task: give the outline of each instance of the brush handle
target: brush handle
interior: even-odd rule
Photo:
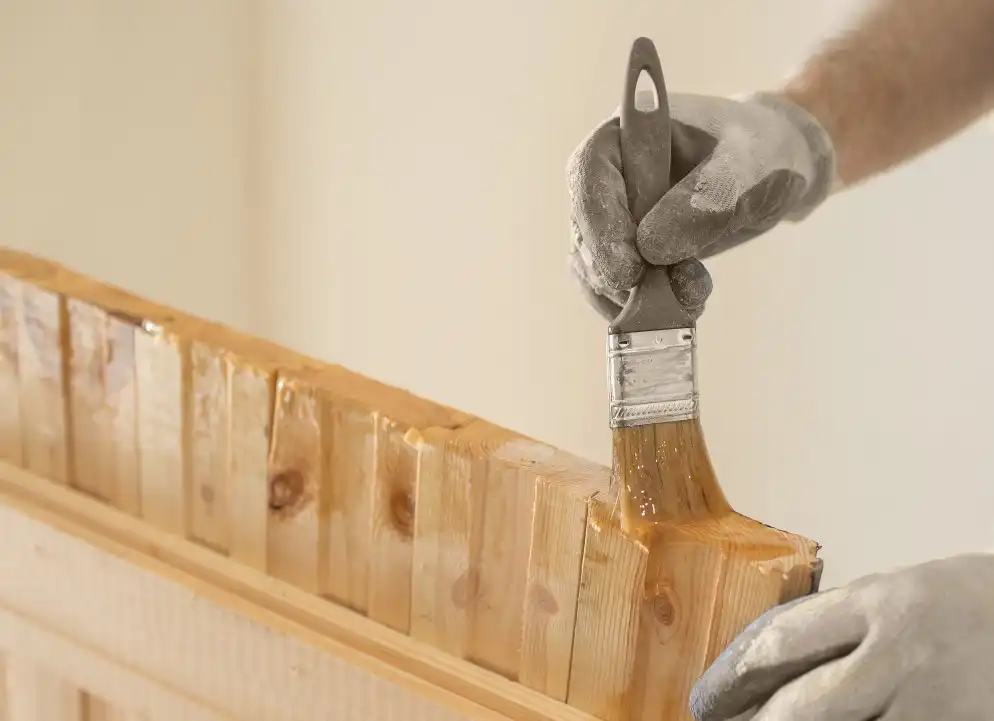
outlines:
[[[620,117],[620,134],[622,166],[629,208],[635,222],[639,223],[670,187],[671,129],[667,92],[658,54],[651,40],[642,36],[633,43],[630,53]],[[632,292],[628,302],[609,327],[609,334],[694,327],[694,322],[673,293],[667,267],[648,265],[641,282]],[[648,111],[640,110],[637,105],[636,91],[639,78],[645,71],[655,85],[656,107]]]
[[[620,130],[623,175],[625,179],[629,211],[638,224],[670,187],[671,148],[672,144],[668,98],[659,58],[652,41],[643,37],[636,39],[631,48],[620,115]],[[637,103],[637,83],[643,71],[647,73],[655,86],[657,107],[651,110],[639,110]]]

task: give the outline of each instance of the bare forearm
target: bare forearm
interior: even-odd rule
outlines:
[[[871,0],[858,18],[843,33],[825,42],[785,87],[784,93],[819,119],[832,138],[837,154],[837,173],[842,183],[849,185],[886,170],[938,144],[994,107],[994,0]]]

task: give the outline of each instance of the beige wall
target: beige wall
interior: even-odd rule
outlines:
[[[62,261],[102,279],[132,288],[159,300],[242,326],[251,323],[249,275],[254,259],[249,233],[251,227],[248,118],[250,113],[249,14],[240,0],[154,0],[0,0],[0,243],[30,250]]]
[[[618,101],[628,44],[639,33],[656,40],[672,91],[735,92],[777,82],[844,10],[839,2],[764,2],[762,13],[732,0],[713,3],[468,2],[379,0],[348,4],[298,0],[233,2],[131,2],[0,0],[0,100],[16,120],[0,124],[0,227],[8,243],[40,250],[155,297],[255,329],[283,342],[606,462],[609,452],[604,389],[603,322],[583,305],[565,269],[568,225],[563,165],[570,150]],[[979,127],[914,166],[834,201],[802,226],[782,230],[711,264],[717,288],[700,328],[704,421],[712,453],[730,500],[742,511],[825,543],[827,585],[892,565],[994,544],[994,391],[988,309],[994,307],[994,245],[985,238],[986,168],[994,167],[994,135]]]

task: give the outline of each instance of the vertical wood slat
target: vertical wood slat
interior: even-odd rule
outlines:
[[[470,546],[471,508],[469,491],[472,472],[472,461],[466,449],[460,445],[457,433],[441,429],[427,429],[421,438],[416,440],[419,446],[415,511],[415,533],[413,551],[414,576],[412,582],[410,636],[461,658],[466,653],[467,611],[470,601],[475,595],[475,579],[470,566]]]
[[[189,526],[187,530],[188,537],[222,553],[228,552],[230,531],[229,438],[230,433],[229,396],[227,365],[224,358],[203,343],[193,342],[190,346],[188,365],[184,374],[184,452],[187,487],[186,507]]]
[[[6,676],[7,712],[8,721],[88,721],[85,717],[83,693],[66,681],[52,675],[47,671],[31,663],[7,656],[5,663]]]
[[[0,274],[0,458],[18,465],[23,463],[23,444],[21,424],[18,358],[20,315],[22,288],[21,282],[4,274]]]
[[[321,524],[320,511],[326,492],[323,486],[322,413],[320,394],[303,381],[286,377],[280,374],[277,382],[268,478],[268,526],[267,567],[273,575],[312,593],[320,593],[323,560],[328,539],[321,534],[327,529]]]
[[[370,618],[405,634],[409,632],[411,620],[411,594],[417,472],[417,447],[406,439],[409,429],[388,418],[376,415],[374,475],[372,482],[371,534],[368,612]]]
[[[229,491],[230,556],[257,570],[265,571],[267,559],[267,531],[269,507],[268,467],[274,386],[274,375],[234,359],[229,359],[227,370],[229,387],[230,427]]]
[[[70,345],[62,351],[68,355],[69,425],[71,444],[71,481],[74,486],[131,514],[140,514],[140,493],[136,405],[135,324],[112,316],[101,309],[76,299],[67,299]]]
[[[521,662],[521,646],[525,608],[525,595],[536,487],[534,475],[515,463],[492,457],[481,463],[477,462],[478,474],[472,480],[473,509],[471,531],[471,563],[475,574],[467,654],[470,660],[514,680],[518,678]]]
[[[136,329],[135,348],[138,404],[137,409],[140,456],[141,516],[158,528],[180,535],[185,535],[187,525],[185,509],[183,416],[183,370],[186,364],[187,344],[169,333]]]
[[[567,700],[570,705],[606,721],[628,721],[632,703],[631,691],[633,665],[637,648],[639,621],[648,556],[646,549],[627,539],[616,524],[610,503],[595,499],[589,508],[576,615],[576,624]]]
[[[324,397],[322,405],[321,421],[324,447],[322,471],[324,475],[321,523],[326,526],[327,542],[322,589],[323,594],[346,606],[363,613],[368,610],[370,549],[372,538],[372,493],[376,430],[374,414],[332,397]]]
[[[577,608],[589,504],[594,493],[585,487],[575,488],[573,483],[562,482],[554,478],[539,478],[536,489],[534,518],[531,530],[531,554],[529,560],[525,610],[522,634],[522,653],[520,682],[557,700],[566,701],[572,660]],[[582,470],[576,469],[577,475],[582,476]]]
[[[59,483],[68,483],[68,448],[66,431],[67,401],[63,381],[65,372],[62,349],[64,344],[65,310],[64,300],[57,294],[29,284],[21,284],[18,320],[18,348],[19,392],[24,466],[29,470]]]
[[[586,500],[593,493],[564,488],[543,498],[543,508],[558,524],[546,530],[563,533],[567,547],[556,546],[557,540],[533,532],[542,473],[556,474],[556,460],[554,449],[510,434],[481,421],[456,430],[428,429],[419,440],[411,612],[411,635],[515,680],[528,675],[532,684],[544,684],[547,672],[545,652],[551,652],[560,695],[565,697],[572,643]],[[550,566],[549,555],[553,547],[573,555],[561,568]],[[572,529],[558,527],[560,518],[574,518]],[[550,602],[563,605],[552,610]]]

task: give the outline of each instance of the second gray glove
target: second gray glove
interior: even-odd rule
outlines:
[[[711,289],[710,277],[697,259],[711,256],[769,230],[783,219],[800,220],[827,198],[835,177],[834,149],[827,133],[810,114],[779,94],[757,94],[744,101],[698,95],[672,94],[669,98],[672,132],[671,188],[637,226],[628,211],[621,162],[618,118],[614,116],[596,128],[573,153],[568,163],[568,186],[571,198],[573,238],[571,268],[587,292],[588,299],[605,317],[614,318],[642,275],[646,263],[670,266],[675,294],[694,317],[699,316]]]

